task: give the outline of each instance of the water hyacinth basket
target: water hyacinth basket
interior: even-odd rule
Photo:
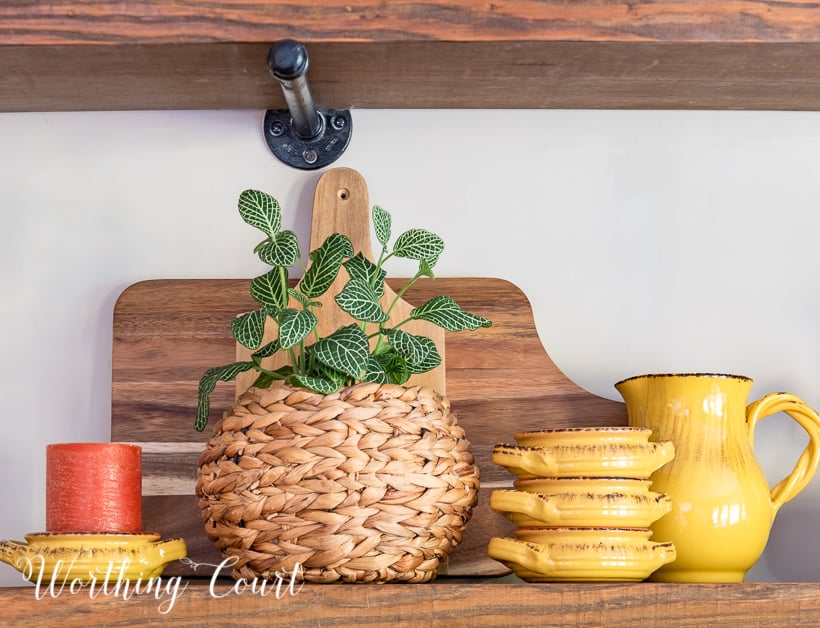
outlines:
[[[275,578],[278,573],[298,573],[306,582],[425,582],[434,579],[440,564],[459,543],[476,502],[480,475],[464,434],[446,400],[428,388],[366,383],[348,387],[329,395],[275,383],[270,389],[248,389],[217,425],[200,459],[196,489],[207,536],[226,557],[234,557],[233,578]]]

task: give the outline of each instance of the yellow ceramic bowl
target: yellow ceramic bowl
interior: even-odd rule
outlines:
[[[515,439],[518,445],[532,447],[541,447],[555,445],[582,445],[606,443],[647,443],[652,432],[650,428],[623,426],[604,426],[597,427],[562,428],[519,432],[515,434]]]
[[[551,477],[609,477],[648,478],[654,471],[674,458],[674,448],[671,442],[614,443],[606,442],[586,444],[575,444],[534,447],[500,444],[494,447],[492,457],[494,463],[505,468],[519,478]]]
[[[487,550],[491,557],[503,563],[522,579],[533,582],[548,581],[638,581],[646,579],[652,572],[675,559],[675,549],[672,543],[661,543],[648,541],[651,531],[635,529],[583,528],[520,528],[515,531],[516,538],[492,537]]]
[[[640,485],[634,491],[610,491],[597,488],[540,493],[506,489],[498,489],[491,492],[490,507],[520,526],[580,526],[603,527],[628,527],[633,528],[648,527],[672,509],[671,499],[667,495],[650,492]]]
[[[102,583],[106,581],[147,579],[159,576],[167,564],[187,555],[186,543],[181,537],[160,541],[160,535],[155,533],[137,534],[107,534],[33,533],[25,536],[27,543],[10,540],[0,541],[0,559],[18,569],[26,579],[43,583],[77,581],[86,584],[95,581]]]

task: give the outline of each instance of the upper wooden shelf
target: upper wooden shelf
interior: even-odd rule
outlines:
[[[0,111],[284,108],[280,87],[267,72],[266,59],[271,43],[289,37],[307,43],[311,61],[309,81],[318,106],[337,108],[659,108],[820,110],[820,11],[815,3],[801,0],[758,1],[652,0],[631,3],[602,0],[494,2],[471,0],[427,1],[342,1],[148,0],[137,1],[67,0],[56,3],[0,3]]]

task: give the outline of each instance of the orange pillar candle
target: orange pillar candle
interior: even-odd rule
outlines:
[[[142,531],[141,487],[141,447],[122,443],[67,443],[47,445],[46,500],[46,528],[48,532],[73,533],[138,533]]]

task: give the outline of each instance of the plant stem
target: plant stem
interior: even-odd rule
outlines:
[[[391,327],[394,329],[397,329],[414,319],[411,317],[409,317]]]
[[[272,371],[261,366],[262,365],[258,365],[253,368],[261,373],[268,375],[274,379],[279,380],[285,380],[287,377],[275,371]]]
[[[294,372],[298,373],[303,374],[301,370],[299,357],[292,346],[288,350],[290,357],[294,370]]]
[[[283,308],[287,307],[289,300],[288,287],[289,289],[289,279],[288,275],[287,270],[284,266],[279,266],[280,282],[281,287],[282,291],[284,304]]]
[[[407,282],[399,291],[396,295],[395,299],[391,303],[386,313],[389,316],[397,303],[401,300],[403,296],[410,287],[422,276],[421,273],[417,273],[414,277]],[[403,321],[403,323],[408,321]]]

